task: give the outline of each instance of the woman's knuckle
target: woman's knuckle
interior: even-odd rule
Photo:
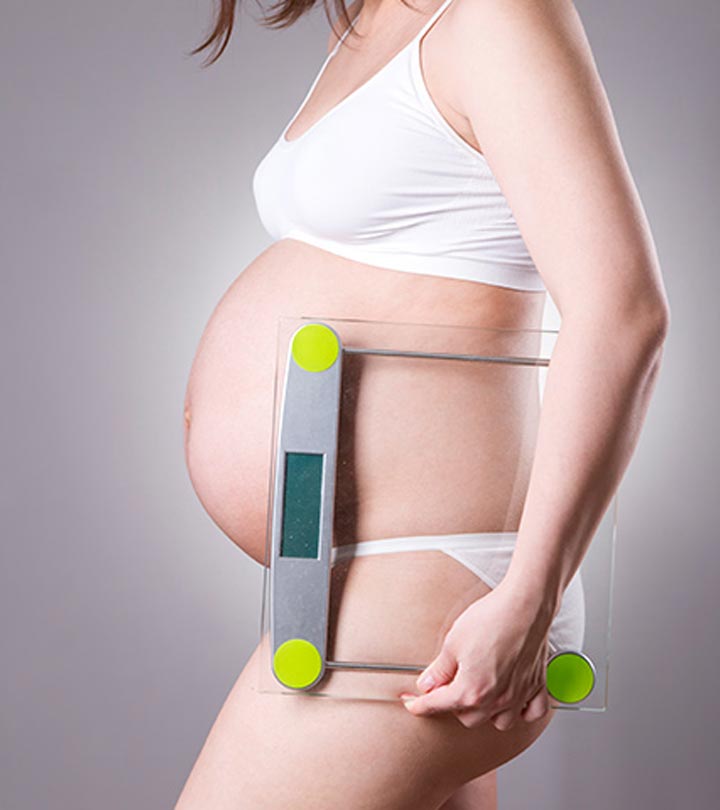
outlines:
[[[469,729],[477,727],[480,723],[475,715],[469,715],[465,716],[461,714],[458,717],[459,722],[464,726]]]
[[[457,702],[459,709],[464,710],[472,708],[476,705],[474,695],[468,692],[460,695]]]
[[[497,698],[493,706],[499,711],[505,711],[511,708],[515,705],[515,700],[509,696],[504,695]]]
[[[460,702],[463,708],[474,708],[480,703],[483,698],[484,694],[481,687],[477,686],[469,687],[464,690],[460,697]]]
[[[517,689],[513,684],[502,689],[497,690],[495,694],[495,702],[499,705],[508,705],[514,702],[517,695]]]

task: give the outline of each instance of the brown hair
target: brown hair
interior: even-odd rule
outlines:
[[[211,32],[203,42],[191,51],[189,55],[194,55],[212,46],[216,47],[216,51],[202,67],[209,66],[219,59],[228,43],[233,30],[236,8],[240,0],[216,0],[217,4],[214,25]],[[260,24],[269,27],[285,28],[290,26],[316,5],[317,0],[279,0],[264,17]],[[344,20],[346,28],[352,26],[344,0],[333,0],[336,16]],[[332,25],[329,15],[328,0],[321,0],[328,22]]]

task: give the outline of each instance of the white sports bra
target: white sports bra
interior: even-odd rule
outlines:
[[[296,239],[359,262],[394,270],[464,279],[518,289],[542,291],[546,288],[524,243],[511,210],[483,155],[460,137],[440,113],[426,88],[420,66],[420,40],[453,0],[444,0],[416,36],[366,82],[350,93],[298,137],[288,142],[284,135],[306,103],[326,67],[350,29],[346,30],[325,60],[300,107],[253,173],[253,192],[260,221],[272,237]]]

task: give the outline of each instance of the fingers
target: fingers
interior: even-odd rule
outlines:
[[[494,716],[492,720],[493,725],[500,731],[506,731],[513,727],[519,716],[519,711],[515,710],[507,709]]]
[[[550,709],[549,697],[544,682],[542,686],[529,702],[521,714],[522,718],[527,722],[533,722],[545,716]]]
[[[438,655],[417,679],[416,684],[417,688],[422,692],[426,692],[433,688],[443,684],[447,684],[452,680],[456,673],[458,668],[458,664],[455,657],[445,645]]]
[[[427,716],[445,712],[454,712],[461,722],[468,727],[476,726],[490,719],[497,710],[495,698],[495,686],[479,684],[456,667],[454,678],[448,682],[440,684],[418,696],[405,693],[401,696],[407,710],[417,716]],[[427,671],[434,667],[434,661]]]
[[[493,718],[493,713],[498,710],[493,705],[491,690],[481,691],[457,679],[446,685],[439,686],[427,693],[416,697],[408,696],[410,699],[404,701],[407,710],[417,716],[430,716],[444,712],[453,712],[461,723],[468,728],[474,728],[492,719],[498,730],[505,730],[516,721],[519,710],[505,709]]]
[[[496,728],[501,731],[506,731],[512,728],[521,717],[526,722],[533,722],[543,717],[549,710],[549,700],[544,681],[523,707],[517,704],[511,707],[504,709],[493,717],[492,721]]]
[[[507,691],[497,699],[494,689],[480,687],[468,682],[458,673],[453,681],[438,686],[418,696],[402,694],[406,710],[417,716],[428,716],[444,712],[453,712],[461,723],[468,728],[474,728],[490,720],[499,731],[506,731],[514,727],[519,720],[530,723],[545,716],[550,709],[549,697],[543,681],[526,704],[512,703],[512,694]]]
[[[469,708],[471,705],[461,684],[457,679],[448,684],[439,686],[419,696],[410,696],[407,700],[403,697],[405,706],[410,713],[419,716],[432,715],[447,711],[459,711]]]

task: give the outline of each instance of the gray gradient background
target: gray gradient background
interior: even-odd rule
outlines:
[[[235,37],[219,64],[203,72],[199,57],[185,57],[206,30],[212,6],[204,0],[33,3],[5,0],[0,31],[2,102],[1,320],[2,328],[2,575],[0,613],[2,620],[0,810],[171,808],[224,697],[242,668],[258,636],[261,570],[226,539],[202,509],[183,466],[182,398],[196,344],[214,305],[239,272],[271,242],[253,211],[252,170],[298,105],[324,56],[328,30],[320,8],[286,32],[263,29],[254,3],[241,15]],[[709,808],[717,805],[718,775],[718,432],[718,315],[720,276],[717,259],[720,118],[714,81],[720,74],[720,8],[715,0],[606,0],[578,3],[614,111],[622,141],[656,238],[674,316],[662,373],[641,440],[621,488],[609,712],[600,715],[562,712],[539,742],[499,771],[502,810],[537,808]]]

